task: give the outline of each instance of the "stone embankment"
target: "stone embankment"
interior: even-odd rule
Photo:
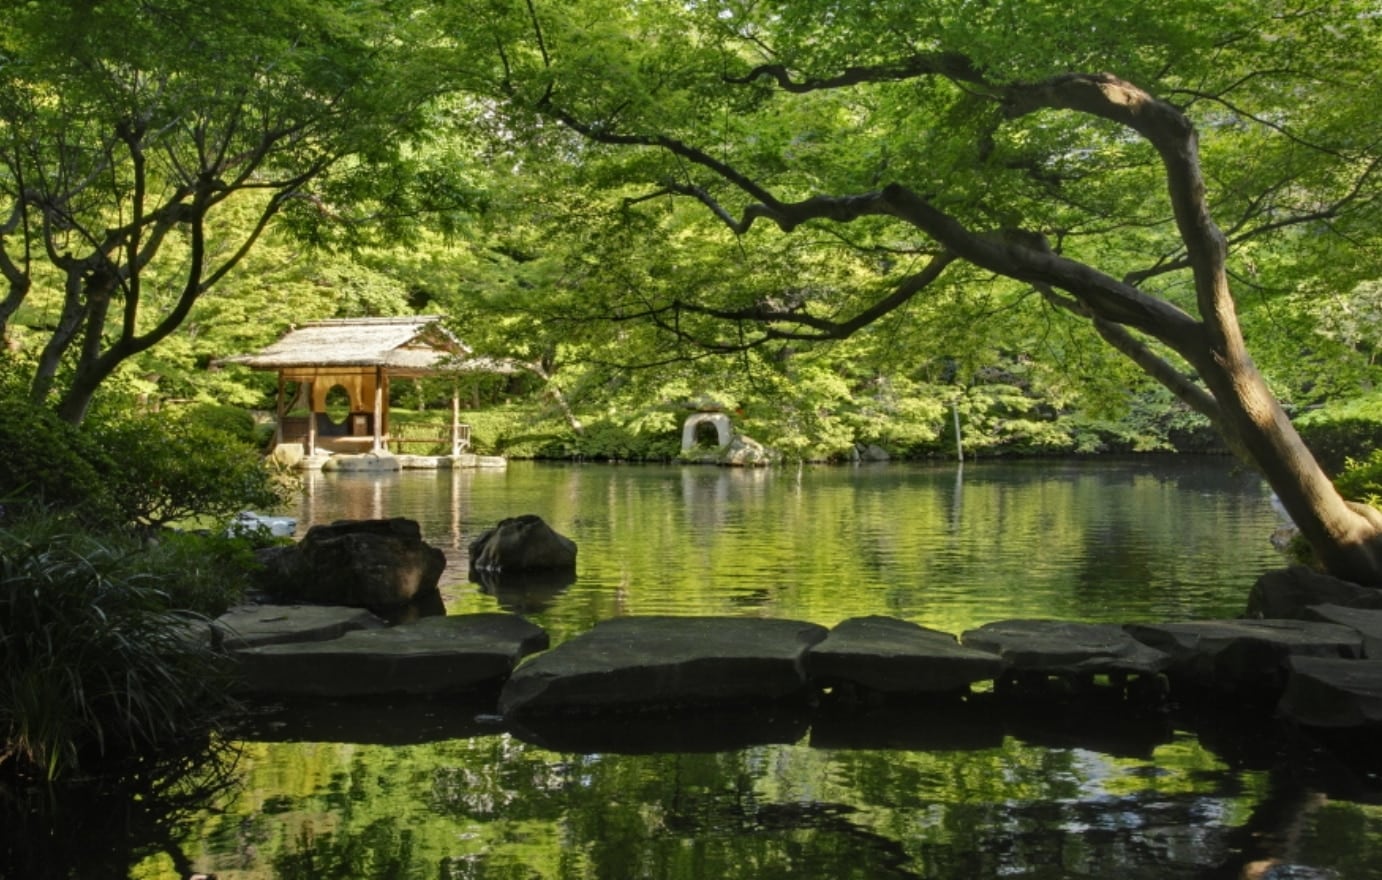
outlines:
[[[1297,568],[1265,575],[1254,588],[1245,618],[1229,620],[1113,625],[1050,620],[1000,620],[955,636],[887,617],[853,618],[830,628],[800,620],[717,617],[634,617],[611,619],[549,650],[547,633],[518,615],[502,613],[433,617],[392,626],[357,608],[267,605],[238,608],[213,623],[213,639],[236,658],[245,694],[266,697],[384,698],[411,695],[457,695],[481,717],[536,731],[538,742],[574,748],[599,727],[607,734],[634,719],[671,719],[679,735],[714,748],[723,715],[758,715],[771,739],[799,735],[800,710],[888,706],[963,707],[976,702],[1033,701],[1068,707],[1085,698],[1127,713],[1157,712],[1169,704],[1198,701],[1242,707],[1307,728],[1374,732],[1382,723],[1382,594]],[[829,719],[813,728],[829,736]]]

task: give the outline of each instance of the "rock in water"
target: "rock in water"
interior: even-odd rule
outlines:
[[[260,556],[265,564],[268,590],[281,600],[373,608],[389,608],[407,604],[435,591],[446,562],[442,551],[423,542],[418,522],[403,518],[371,520],[344,520],[312,527],[299,544]]]
[[[537,515],[526,514],[502,520],[493,528],[486,531],[469,545],[470,567],[476,571],[505,572],[575,568],[577,546],[572,540],[556,532]]]

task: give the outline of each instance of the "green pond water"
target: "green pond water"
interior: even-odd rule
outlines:
[[[746,731],[735,717],[629,719],[594,727],[574,722],[545,739],[507,728],[483,706],[423,701],[299,707],[269,715],[238,743],[233,789],[168,821],[166,838],[132,843],[118,868],[140,878],[176,878],[201,870],[222,878],[962,878],[1237,878],[1252,861],[1275,857],[1339,878],[1382,877],[1382,784],[1375,773],[1338,753],[1281,733],[1265,719],[1216,716],[1135,718],[1116,708],[995,712],[963,706],[863,709],[812,718],[772,715]],[[1127,461],[987,463],[941,466],[888,465],[746,471],[696,467],[511,464],[508,470],[308,476],[299,526],[341,518],[411,516],[450,559],[442,587],[449,613],[518,609],[562,641],[609,617],[642,614],[779,616],[830,625],[857,614],[886,614],[951,632],[1010,617],[1055,617],[1088,621],[1178,620],[1237,615],[1257,574],[1282,563],[1267,540],[1277,522],[1262,481],[1219,459],[1154,458]],[[535,512],[580,546],[574,583],[486,591],[465,579],[465,545],[499,518]]]

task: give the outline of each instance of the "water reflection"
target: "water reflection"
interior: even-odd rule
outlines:
[[[550,609],[558,599],[576,580],[575,571],[566,569],[519,572],[483,571],[471,569],[469,573],[470,580],[479,585],[481,592],[495,598],[500,608],[509,612],[531,616]]]
[[[1375,876],[1379,859],[1367,846],[1381,828],[1376,813],[1338,799],[1378,796],[1376,781],[1334,765],[1307,744],[1254,732],[1257,742],[1271,741],[1274,753],[1208,753],[1193,735],[1166,725],[1092,746],[1052,747],[999,728],[992,718],[972,718],[948,731],[869,747],[854,730],[843,743],[824,730],[810,742],[705,750],[610,753],[567,741],[544,750],[500,733],[440,741],[428,746],[299,745],[292,760],[262,747],[249,773],[252,785],[272,784],[283,796],[252,795],[206,830],[213,839],[226,838],[225,823],[236,825],[238,840],[255,840],[257,858],[205,854],[203,863],[236,877],[636,877],[685,878],[839,877],[1238,878],[1246,864],[1270,858],[1341,868],[1345,877]],[[934,712],[908,719],[917,728],[946,726]]]
[[[535,512],[580,546],[577,580],[549,598],[505,596],[504,601],[526,609],[559,640],[605,617],[623,614],[778,614],[831,624],[848,616],[883,612],[952,633],[1003,617],[1060,616],[1112,621],[1236,615],[1256,573],[1279,563],[1267,537],[1276,524],[1262,481],[1217,462],[1138,462],[973,463],[957,468],[886,465],[777,471],[690,467],[511,464],[507,470],[310,475],[299,516],[300,528],[339,517],[406,516],[420,521],[425,538],[448,555],[442,587],[452,613],[503,609],[498,592],[468,583],[466,546],[504,517]]]
[[[1274,857],[1338,871],[1341,877],[1382,876],[1382,790],[1375,772],[1255,719],[1130,714],[1118,706],[999,707],[981,696],[941,704],[635,718],[614,725],[577,722],[509,730],[477,706],[425,702],[284,707],[245,732],[242,791],[180,840],[194,866],[223,877],[628,878],[1237,878],[1250,862]],[[507,471],[314,476],[300,512],[302,524],[344,517],[410,516],[449,557],[448,612],[522,610],[560,640],[608,617],[636,613],[777,615],[829,625],[856,614],[887,614],[953,633],[1005,617],[1047,616],[1097,622],[1236,615],[1256,574],[1279,563],[1267,539],[1275,523],[1261,481],[1216,462],[1125,462],[970,463],[963,470],[896,465],[751,471],[698,468],[512,465]],[[535,512],[581,546],[575,581],[538,587],[467,582],[465,546],[503,517]],[[150,861],[141,877],[178,876]]]

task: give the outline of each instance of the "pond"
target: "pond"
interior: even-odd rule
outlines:
[[[1376,775],[1252,718],[1123,718],[1117,711],[989,716],[916,710],[862,710],[808,727],[784,718],[763,741],[716,749],[718,718],[693,717],[661,747],[544,749],[468,706],[441,701],[316,707],[279,714],[241,744],[235,793],[180,824],[177,839],[134,864],[134,877],[180,877],[192,866],[222,878],[968,878],[1233,878],[1256,860],[1275,857],[1347,878],[1382,877],[1382,788]],[[832,624],[859,614],[885,614],[952,632],[1011,617],[1055,617],[1089,621],[1179,620],[1237,615],[1257,574],[1283,563],[1267,539],[1278,523],[1261,480],[1224,460],[1183,458],[790,468],[747,471],[701,467],[513,464],[500,471],[412,472],[379,476],[311,474],[304,489],[299,526],[340,518],[410,516],[449,558],[443,589],[449,613],[519,610],[562,641],[609,617],[640,614],[776,616]],[[580,547],[575,582],[493,595],[465,579],[465,545],[499,518],[536,512]]]

